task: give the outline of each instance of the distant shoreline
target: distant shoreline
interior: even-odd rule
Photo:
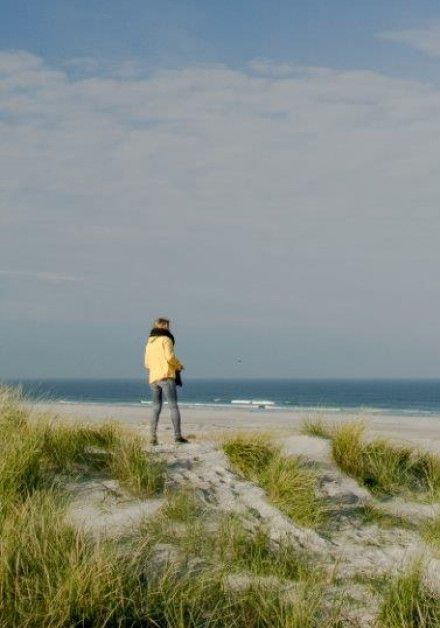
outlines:
[[[283,413],[304,414],[328,414],[332,416],[340,414],[349,415],[407,417],[415,418],[422,417],[430,417],[440,419],[440,411],[426,410],[417,410],[393,408],[380,408],[364,406],[354,407],[308,406],[285,406],[273,405],[259,406],[258,404],[250,405],[227,402],[225,403],[185,401],[179,400],[179,406],[186,408],[205,408],[211,410],[228,410],[235,411],[264,412],[271,414],[275,412]],[[139,401],[72,400],[68,399],[42,399],[33,401],[29,400],[30,404],[38,404],[59,406],[101,406],[109,408],[115,407],[122,408],[149,408],[152,402],[148,399]]]
[[[422,416],[415,414],[372,414],[348,411],[335,412],[321,411],[254,409],[238,407],[209,407],[181,405],[184,430],[187,434],[192,433],[201,438],[208,438],[215,433],[227,431],[260,430],[276,430],[286,432],[298,432],[305,417],[318,416],[330,422],[345,421],[360,419],[365,420],[367,427],[367,434],[411,443],[429,450],[440,452],[440,415]],[[112,419],[147,432],[150,410],[148,405],[135,405],[92,403],[63,403],[51,401],[28,404],[38,412],[48,412],[68,421],[79,422],[97,422]],[[170,435],[171,425],[166,405],[160,420],[160,429],[162,436]]]
[[[178,393],[180,403],[185,407],[219,408],[266,407],[272,412],[325,412],[333,415],[339,413],[362,413],[367,415],[420,416],[440,416],[440,380],[301,380],[273,379],[261,380],[241,379],[221,380],[184,378],[184,386]],[[9,381],[10,385],[18,385],[26,398],[40,402],[56,402],[71,405],[80,403],[133,406],[147,406],[150,401],[150,390],[145,380],[104,380],[42,379],[36,380]]]

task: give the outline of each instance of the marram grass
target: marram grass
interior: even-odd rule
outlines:
[[[438,516],[433,519],[425,522],[422,526],[421,530],[423,539],[433,547],[439,558],[440,556],[440,516]]]
[[[440,598],[431,593],[423,583],[423,563],[415,562],[406,569],[404,573],[392,579],[386,586],[378,623],[381,628],[438,628],[440,624]]]
[[[190,510],[175,510],[176,496],[172,495],[167,500],[155,519],[146,521],[140,529],[140,539],[151,547],[158,543],[172,544],[186,558],[196,557],[211,565],[223,566],[225,573],[246,572],[261,575],[270,575],[293,580],[301,579],[316,583],[322,580],[321,570],[315,565],[312,557],[294,547],[287,537],[276,541],[271,540],[268,529],[262,524],[255,525],[233,513],[223,513],[219,518],[211,519],[210,514],[201,504],[197,504],[197,497],[195,497]]]
[[[335,461],[341,470],[355,478],[376,494],[394,495],[405,494],[422,497],[435,500],[440,499],[440,456],[427,452],[422,452],[411,446],[396,445],[383,438],[378,438],[367,441],[364,436],[365,424],[361,421],[356,421],[328,426],[319,421],[310,421],[303,424],[303,432],[313,435],[324,436],[331,440],[332,453]]]
[[[105,541],[97,542],[65,521],[65,507],[69,497],[62,490],[64,478],[99,473],[115,478],[139,495],[150,495],[162,490],[165,470],[162,462],[143,451],[141,439],[125,434],[113,425],[93,427],[59,425],[49,417],[31,417],[15,391],[0,390],[0,626],[27,628],[42,626],[53,628],[104,626],[112,627],[231,628],[312,628],[332,626],[322,605],[322,577],[306,557],[294,550],[288,542],[273,543],[267,531],[262,526],[252,527],[231,514],[213,522],[195,494],[170,494],[160,516],[136,536],[124,539],[124,543]],[[259,462],[251,461],[255,453],[258,461],[266,460],[264,485],[285,483],[284,470],[277,467],[280,453],[270,443],[266,449],[250,447],[248,464],[260,478]],[[159,564],[154,555],[155,544],[160,541],[175,545],[178,551],[177,563]],[[231,573],[252,575],[245,586],[234,586],[229,579]],[[287,585],[267,587],[257,577],[274,577]],[[276,498],[288,505],[290,497],[278,485]],[[288,467],[288,476],[292,480],[295,469]],[[195,557],[200,560],[197,569],[191,562]]]
[[[218,553],[209,552],[208,568],[193,570],[187,553],[176,564],[156,565],[149,544],[135,543],[123,553],[111,542],[96,544],[84,534],[74,529],[64,521],[63,510],[65,496],[55,491],[38,491],[11,510],[3,525],[0,561],[0,625],[23,627],[48,626],[59,628],[74,626],[151,627],[156,626],[186,628],[209,626],[221,628],[273,627],[312,628],[326,625],[321,614],[322,585],[316,581],[300,579],[299,560],[286,551],[278,555],[279,550],[270,548],[267,537],[261,531],[249,537],[236,521],[231,525],[227,524],[219,537],[212,535],[212,542]],[[293,600],[282,592],[287,588],[266,587],[253,580],[238,589],[231,585],[228,577],[234,566],[241,574],[243,570],[264,575],[270,573],[286,578],[299,579]],[[223,540],[229,544],[225,550]]]
[[[228,583],[224,570],[211,565],[209,570],[193,571],[185,561],[176,565],[169,564],[160,569],[152,563],[150,553],[134,549],[126,556],[121,555],[112,544],[95,544],[63,521],[62,498],[56,494],[36,492],[12,512],[3,529],[0,565],[0,626],[48,626],[59,628],[73,626],[175,626],[181,628],[207,626],[229,627],[276,626],[309,627],[318,626],[319,597],[315,588],[299,589],[294,604],[273,588],[263,588],[257,584],[250,584],[243,589],[235,590]]]
[[[280,448],[274,445],[269,438],[263,435],[251,435],[241,434],[226,440],[223,444],[223,449],[229,459],[233,469],[247,479],[259,484],[266,492],[270,501],[285,514],[301,525],[316,527],[322,524],[325,514],[324,506],[315,493],[316,478],[314,473],[309,469],[305,468],[297,458],[283,455]]]
[[[440,497],[440,457],[428,453],[420,452],[413,447],[395,445],[383,439],[376,439],[368,442],[363,439],[364,427],[363,423],[348,423],[340,426],[334,431],[332,439],[332,451],[335,460],[342,470],[358,479],[374,492],[387,494],[416,493],[436,498]]]
[[[328,439],[332,438],[332,426],[325,422],[322,418],[318,417],[308,417],[303,420],[301,427],[301,433],[307,435]]]
[[[21,405],[19,396],[12,390],[2,388],[0,392],[0,518],[4,514],[7,504],[25,499],[35,491],[50,487],[59,481],[61,476],[71,475],[76,476],[99,472],[116,479],[137,495],[145,497],[160,493],[164,486],[166,470],[164,462],[158,457],[145,451],[141,437],[125,432],[114,423],[106,423],[96,426],[59,424],[52,416],[31,417],[29,412]]]
[[[189,508],[184,507],[177,492],[167,495],[167,500],[156,519],[146,521],[139,531],[139,544],[151,552],[156,545],[173,549],[174,561],[180,560],[184,572],[192,569],[195,574],[212,574],[216,584],[215,601],[211,600],[209,605],[218,609],[219,616],[212,617],[213,626],[235,626],[242,628],[249,626],[298,627],[335,626],[329,619],[329,613],[324,613],[322,602],[325,580],[324,574],[308,554],[295,548],[287,538],[273,542],[268,531],[263,525],[255,525],[235,514],[225,513],[218,518],[205,506],[194,492],[191,496]],[[234,584],[234,576],[241,584],[237,590]]]
[[[158,457],[145,453],[143,441],[139,436],[131,435],[119,439],[113,446],[109,454],[107,468],[110,475],[119,481],[134,493],[141,497],[148,497],[156,495],[162,492],[164,488],[166,471],[166,465],[165,461]]]

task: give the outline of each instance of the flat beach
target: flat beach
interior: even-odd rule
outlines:
[[[304,419],[318,417],[331,423],[344,421],[364,420],[367,428],[367,435],[384,437],[403,442],[411,442],[420,448],[440,452],[440,415],[394,414],[363,411],[355,412],[346,411],[339,412],[292,410],[251,409],[239,407],[222,407],[181,405],[183,431],[197,440],[208,439],[216,433],[232,431],[259,430],[292,433],[298,432]],[[36,411],[49,411],[66,420],[93,423],[111,419],[143,431],[148,435],[148,425],[151,409],[148,405],[142,406],[90,403],[74,403],[49,402],[34,404]],[[168,410],[166,404],[161,415],[158,436],[166,441],[171,439],[172,433]]]

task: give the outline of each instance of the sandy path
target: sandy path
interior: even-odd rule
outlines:
[[[303,411],[284,411],[238,408],[181,406],[183,429],[186,434],[195,434],[198,438],[216,433],[231,430],[261,430],[294,432],[298,430],[303,420],[311,414]],[[313,417],[320,417],[331,422],[352,420],[360,417],[366,420],[369,434],[411,442],[421,447],[440,452],[440,416],[430,416],[375,414],[370,413],[358,414],[347,412],[336,413],[314,412]],[[147,429],[149,416],[151,411],[151,407],[83,403],[70,405],[57,402],[35,404],[37,411],[50,411],[68,420],[94,422],[113,418],[128,425]],[[166,405],[161,418],[159,438],[170,441],[172,434],[168,410]]]

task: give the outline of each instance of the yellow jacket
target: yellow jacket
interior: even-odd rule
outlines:
[[[172,340],[166,336],[153,336],[149,337],[145,349],[145,368],[149,370],[149,383],[153,383],[156,381],[167,378],[171,378],[175,379],[176,370],[182,370],[183,366],[174,354],[174,349]]]

